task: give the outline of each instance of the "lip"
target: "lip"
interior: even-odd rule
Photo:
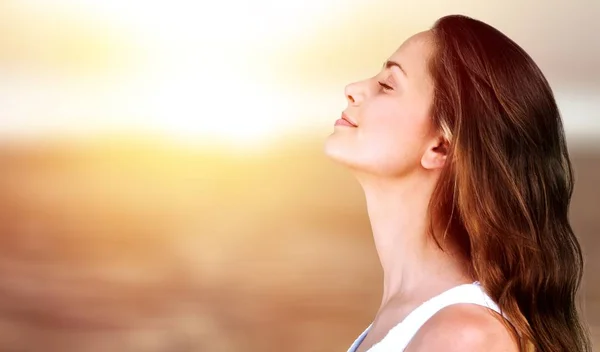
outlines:
[[[339,124],[337,122],[343,122],[341,123],[345,125],[347,124],[343,123],[344,121],[345,122],[352,127],[358,127],[358,125],[354,122],[344,113],[342,113],[341,117],[342,118],[335,122],[337,123],[335,124]],[[343,121],[340,121],[341,120]]]

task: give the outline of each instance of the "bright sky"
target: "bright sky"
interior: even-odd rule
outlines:
[[[186,138],[223,137],[237,140],[255,139],[279,132],[298,115],[285,117],[290,105],[285,94],[276,89],[265,63],[265,54],[283,41],[299,35],[320,12],[335,4],[331,1],[286,2],[264,1],[235,1],[204,2],[174,1],[164,2],[108,0],[99,1],[89,0],[35,1],[12,2],[13,24],[24,38],[26,44],[17,48],[27,60],[23,65],[18,53],[12,65],[0,67],[3,83],[0,92],[3,102],[2,130],[23,133],[74,133],[124,129],[160,131]],[[65,43],[74,54],[56,54],[64,49]],[[105,60],[86,55],[88,51],[95,51]],[[72,33],[81,29],[87,34],[77,36]],[[14,71],[14,62],[21,62]]]
[[[455,11],[456,3],[431,0],[419,5],[381,0],[372,2],[331,0],[144,1],[140,0],[7,0],[0,3],[0,129],[4,134],[28,135],[100,133],[110,131],[144,131],[164,133],[179,139],[200,140],[225,140],[246,145],[299,129],[329,132],[333,121],[344,107],[343,86],[350,80],[370,75],[407,35],[429,27],[438,16]],[[600,119],[588,115],[600,110],[600,104],[591,90],[555,87],[569,133],[600,133]],[[494,9],[472,3],[468,8],[474,16],[494,13]]]

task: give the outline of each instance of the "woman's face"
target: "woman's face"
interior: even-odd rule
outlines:
[[[382,70],[374,77],[348,85],[345,90],[348,106],[344,112],[345,118],[351,121],[354,126],[337,122],[332,133],[328,138],[325,145],[325,153],[334,160],[360,171],[385,176],[402,176],[422,167],[422,158],[435,142],[435,137],[431,122],[430,109],[433,98],[433,84],[428,71],[428,63],[433,47],[431,32],[422,32],[410,38],[400,46],[384,65]]]

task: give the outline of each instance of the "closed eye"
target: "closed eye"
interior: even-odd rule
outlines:
[[[389,85],[382,82],[378,82],[378,83],[382,88],[382,89],[387,91],[390,90],[394,90],[392,89],[394,88]]]

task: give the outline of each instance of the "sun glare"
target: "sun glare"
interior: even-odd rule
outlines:
[[[176,82],[165,82],[163,88],[158,92],[155,103],[157,124],[160,129],[177,138],[196,143],[202,143],[216,139],[229,144],[255,144],[259,145],[289,127],[289,122],[284,115],[287,107],[284,97],[278,97],[277,93],[257,83],[243,80],[239,77],[230,78],[223,74],[219,77],[205,73],[200,79],[188,79]]]
[[[62,7],[68,15],[80,18],[88,17],[97,22],[111,24],[144,48],[149,61],[143,64],[149,69],[133,80],[141,93],[131,99],[143,107],[143,111],[151,116],[142,123],[152,126],[140,126],[161,131],[173,137],[201,143],[205,140],[219,140],[234,144],[251,145],[268,142],[270,138],[294,128],[294,124],[303,113],[293,101],[298,87],[286,87],[279,82],[268,65],[273,52],[294,44],[294,39],[315,29],[315,23],[324,23],[318,19],[342,1],[335,0],[318,0],[284,1],[262,0],[251,1],[240,0],[197,2],[176,0],[169,2],[159,2],[136,0],[62,0]]]

